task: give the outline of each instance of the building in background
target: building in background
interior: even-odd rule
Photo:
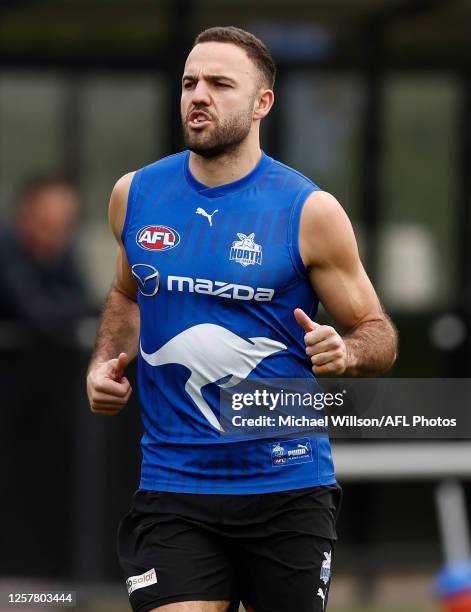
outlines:
[[[0,205],[7,216],[16,188],[28,176],[63,167],[78,185],[82,203],[78,245],[82,265],[96,305],[107,291],[115,250],[106,226],[108,196],[117,177],[180,148],[179,105],[180,72],[187,49],[197,32],[212,25],[232,24],[255,31],[273,49],[279,68],[275,109],[266,123],[263,141],[266,152],[293,166],[336,195],[353,221],[367,269],[400,331],[401,349],[393,376],[416,377],[469,376],[471,369],[471,74],[471,5],[465,1],[339,0],[223,2],[212,0],[135,0],[58,3],[47,1],[0,2]],[[138,442],[140,427],[135,405],[112,423],[92,423],[81,388],[83,372],[90,348],[85,326],[72,352],[54,362],[68,382],[68,394],[62,397],[63,430],[50,420],[46,445],[52,449],[62,435],[67,444],[60,447],[61,465],[69,465],[71,477],[59,470],[62,499],[68,499],[67,517],[58,530],[52,515],[30,522],[31,538],[42,530],[50,534],[49,561],[41,566],[36,555],[11,561],[1,569],[6,575],[20,572],[109,581],[120,579],[118,567],[110,563],[108,551],[114,551],[115,527],[137,482],[138,465],[129,465],[124,448]],[[353,479],[345,484],[345,502],[339,527],[343,539],[336,563],[363,595],[374,596],[372,584],[398,602],[408,576],[431,575],[440,564],[441,554],[433,504],[433,480],[360,481]],[[38,479],[33,460],[25,461],[23,473],[10,460],[11,495],[24,484],[26,476]],[[50,451],[40,472],[57,473],[57,453]],[[21,359],[19,347],[1,349],[4,363]],[[389,576],[401,571],[404,581],[387,582]],[[15,553],[14,539],[5,534],[7,549]],[[25,504],[19,522],[31,520]],[[118,477],[130,488],[113,486]],[[24,389],[24,405],[33,403]],[[408,499],[406,520],[402,500]],[[7,454],[16,452],[12,441]],[[62,557],[61,570],[53,570]]]

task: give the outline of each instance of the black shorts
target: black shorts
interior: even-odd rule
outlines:
[[[238,610],[239,601],[250,605],[258,612],[322,612],[326,610],[333,545],[336,538],[335,524],[340,504],[341,490],[337,484],[282,492],[245,495],[184,494],[139,490],[134,494],[131,510],[120,523],[118,534],[118,556],[125,575],[132,609],[136,612],[144,612],[163,605],[175,602],[205,600],[230,600],[230,612]]]

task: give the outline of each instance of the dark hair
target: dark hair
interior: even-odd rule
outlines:
[[[55,175],[46,175],[36,176],[24,182],[17,192],[16,199],[17,204],[21,204],[30,199],[35,197],[41,192],[45,190],[59,188],[68,189],[72,191],[76,190],[75,186],[71,180],[66,176],[59,174]]]
[[[207,29],[201,32],[196,38],[194,42],[194,46],[201,43],[210,42],[220,42],[233,44],[245,50],[246,54],[254,63],[263,77],[264,83],[270,88],[274,87],[276,72],[276,67],[273,59],[268,49],[262,41],[252,34],[239,28],[232,26],[220,26]]]

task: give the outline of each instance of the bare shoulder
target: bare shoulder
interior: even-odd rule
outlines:
[[[351,223],[344,209],[333,195],[324,191],[315,191],[308,196],[302,210],[300,222],[299,239],[299,244],[301,256],[306,266],[320,265],[329,260],[350,256],[357,251],[356,241]]]
[[[130,172],[121,177],[116,183],[114,187],[110,198],[108,216],[109,214],[109,222],[113,232],[118,242],[121,242],[121,236],[126,216],[128,196],[131,184],[135,174],[135,172]]]

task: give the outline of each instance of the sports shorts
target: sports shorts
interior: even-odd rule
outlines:
[[[118,554],[127,585],[132,611],[143,612],[174,602],[209,600],[227,600],[231,602],[230,611],[237,612],[240,601],[251,606],[258,612],[325,612],[327,605],[333,548],[337,536],[335,526],[341,499],[341,489],[338,484],[272,493],[243,495],[187,494],[140,490],[135,492],[131,509],[119,525],[117,542]]]

